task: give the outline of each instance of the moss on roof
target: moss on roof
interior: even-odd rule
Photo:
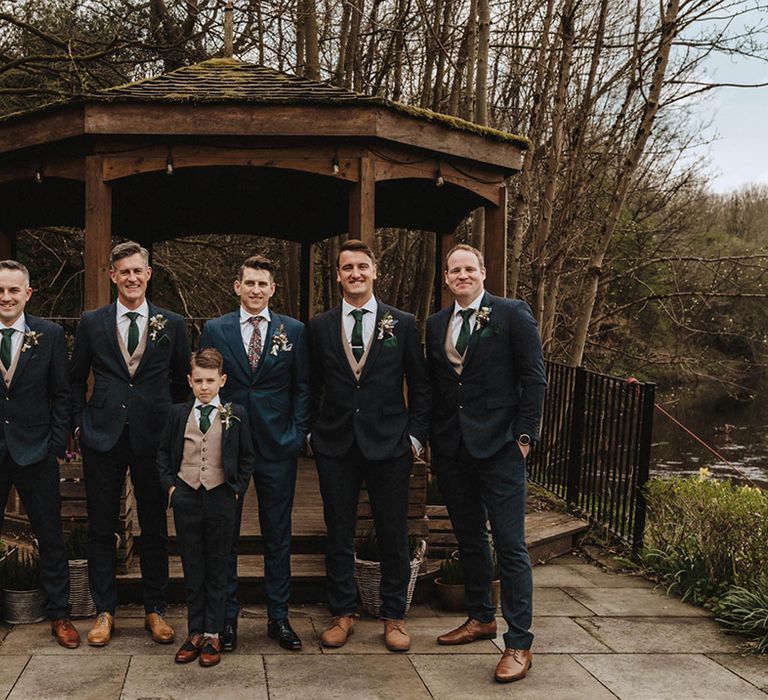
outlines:
[[[465,120],[373,96],[368,96],[322,82],[290,75],[267,67],[232,59],[213,58],[157,76],[87,94],[71,102],[92,101],[105,102],[204,103],[275,104],[286,105],[376,106],[441,125],[453,130],[472,133],[500,142],[511,143],[524,150],[529,149],[531,144],[525,137],[478,125]],[[5,116],[1,122],[24,113]],[[65,101],[46,106],[46,108],[68,103]]]

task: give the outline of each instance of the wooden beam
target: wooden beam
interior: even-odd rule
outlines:
[[[360,239],[374,249],[375,213],[375,161],[369,156],[362,156],[359,160],[359,175],[358,180],[351,189],[349,200],[349,207],[348,230],[350,238]]]
[[[485,205],[485,249],[484,253],[487,277],[486,278],[486,288],[494,295],[506,297],[507,286],[507,188],[502,186],[498,193],[498,205]]]
[[[300,277],[300,320],[306,324],[313,315],[314,307],[314,248],[312,243],[306,242],[301,244]]]
[[[109,256],[111,248],[111,230],[112,208],[111,186],[103,181],[102,156],[92,155],[86,157],[85,175],[86,179],[84,249],[84,309],[93,309],[109,303],[110,298],[109,263]]]
[[[16,249],[17,237],[15,232],[2,231],[0,234],[0,260],[15,259],[16,255]]]

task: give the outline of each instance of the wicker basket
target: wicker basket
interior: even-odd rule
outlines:
[[[380,562],[361,560],[355,556],[355,579],[358,591],[364,611],[373,617],[379,617],[381,606],[380,590],[381,576]],[[419,540],[413,558],[410,564],[410,577],[407,590],[406,605],[405,612],[407,613],[411,603],[419,570],[426,552],[426,544],[425,540]]]
[[[77,559],[75,560],[69,560],[70,584],[70,593],[69,600],[71,607],[71,614],[72,618],[90,617],[96,614],[96,609],[90,592],[89,579],[88,561],[84,559]]]

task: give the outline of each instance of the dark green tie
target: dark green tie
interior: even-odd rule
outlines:
[[[201,414],[199,423],[200,429],[202,433],[206,433],[210,427],[211,423],[210,419],[210,415],[214,408],[215,407],[209,404],[207,405],[200,405],[197,407]]]
[[[462,323],[459,335],[456,342],[455,348],[459,355],[464,355],[468,346],[471,334],[470,318],[475,311],[476,310],[471,308],[461,310],[458,312],[462,317]]]
[[[124,315],[130,319],[128,334],[127,350],[129,355],[133,355],[139,342],[139,328],[136,320],[139,315],[139,312],[126,312]]]
[[[350,314],[355,318],[355,323],[352,331],[351,338],[352,353],[358,363],[364,354],[363,331],[363,326],[362,322],[363,316],[368,311],[365,309],[353,309]]]
[[[12,361],[12,336],[15,330],[12,328],[7,328],[0,331],[2,334],[2,340],[0,343],[0,359],[7,370],[9,369]]]

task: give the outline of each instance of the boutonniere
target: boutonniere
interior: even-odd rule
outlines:
[[[499,323],[490,324],[491,307],[487,306],[483,306],[478,309],[476,313],[476,327],[480,332],[480,338],[486,338],[500,333],[503,325]]]
[[[399,321],[392,317],[391,313],[387,312],[381,318],[378,325],[378,340],[383,340],[383,347],[393,347],[397,346],[397,339],[394,333],[394,329],[398,322]]]
[[[164,329],[167,324],[167,319],[161,314],[157,314],[150,317],[148,322],[150,330],[149,336],[151,340],[159,344],[164,338],[167,342],[167,337],[164,333],[158,340],[158,334]]]
[[[23,333],[23,342],[20,350],[22,353],[26,352],[30,348],[38,346],[40,337],[44,334],[40,332],[29,330]]]
[[[288,336],[285,330],[284,324],[281,323],[273,337],[270,352],[271,355],[276,356],[281,352],[287,352],[291,351],[293,346],[289,341]]]
[[[220,419],[225,430],[228,430],[231,426],[233,420],[241,421],[234,413],[233,404],[230,402],[225,404],[220,404],[217,409]]]

